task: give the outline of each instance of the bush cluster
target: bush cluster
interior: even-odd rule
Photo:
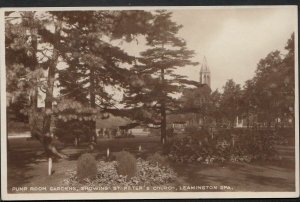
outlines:
[[[224,162],[225,161],[247,161],[247,162],[258,159],[264,160],[270,158],[270,159],[275,157],[277,153],[274,147],[274,141],[272,137],[273,135],[272,131],[265,131],[239,130],[233,129],[235,130],[222,130],[212,136],[207,132],[201,133],[199,130],[199,135],[194,134],[188,135],[174,139],[169,154],[170,158],[178,162],[197,162],[211,163],[214,161]]]
[[[81,155],[78,160],[77,163],[77,177],[79,181],[80,181],[86,178],[93,179],[97,176],[97,166],[96,161],[93,155],[89,153],[84,153],[86,154]]]
[[[122,151],[115,154],[117,163],[117,173],[120,175],[127,176],[127,178],[130,178],[136,175],[137,171],[137,165],[136,158],[130,153],[126,151]]]

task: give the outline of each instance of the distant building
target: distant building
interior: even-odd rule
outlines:
[[[209,67],[207,63],[206,57],[204,55],[203,61],[201,66],[200,75],[200,84],[204,84],[208,85],[209,88],[211,88],[211,75]]]
[[[183,93],[183,95],[182,99],[186,99],[183,97],[190,97],[187,95],[198,95],[195,97],[200,97],[200,99],[192,102],[197,102],[200,106],[205,104],[205,102],[208,102],[209,97],[211,93],[211,74],[210,69],[207,63],[206,57],[204,57],[201,66],[199,76],[199,84],[197,88],[192,88],[184,89],[182,93]],[[185,128],[189,126],[200,127],[204,126],[209,120],[205,119],[205,117],[201,117],[197,112],[191,111],[189,113],[169,115],[167,119],[168,121],[168,127],[174,128],[174,132],[180,132],[184,131]]]
[[[180,133],[184,132],[187,125],[187,122],[183,121],[175,121],[172,123],[172,127],[175,133]]]
[[[111,114],[109,114],[108,118],[104,119],[97,119],[96,122],[96,132],[97,136],[110,137],[116,137],[118,136],[128,134],[126,135],[141,136],[147,136],[151,133],[148,127],[140,125],[140,124],[128,118],[119,116],[115,116]]]
[[[125,117],[113,116],[115,115],[109,114],[107,118],[103,119],[97,119],[96,122],[96,132],[97,136],[109,137],[113,137],[114,136],[119,135],[120,131],[120,127],[122,127],[132,123],[133,122],[129,119]]]
[[[148,136],[150,135],[150,131],[149,128],[148,128],[141,126],[137,126],[133,128],[128,130],[130,132],[128,133],[134,136]]]

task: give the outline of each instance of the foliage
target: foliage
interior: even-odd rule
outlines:
[[[53,106],[53,110],[50,112],[53,116],[54,128],[53,133],[58,137],[61,142],[68,143],[73,142],[76,137],[81,139],[83,141],[90,141],[92,136],[94,136],[94,131],[95,131],[93,127],[91,127],[93,121],[104,118],[104,114],[98,110],[83,104],[73,99],[63,98],[65,99],[60,99],[57,105]]]
[[[293,33],[287,43],[285,48],[287,53],[283,54],[278,50],[270,52],[267,56],[259,61],[255,75],[252,79],[247,81],[244,87],[243,96],[244,101],[242,111],[245,116],[249,119],[252,115],[252,123],[254,122],[267,123],[269,127],[276,119],[280,118],[281,122],[287,124],[289,119],[292,119],[294,124],[294,91],[295,87],[294,74],[294,51],[295,53],[294,44],[294,33]]]
[[[136,159],[133,155],[126,151],[122,151],[115,154],[117,162],[118,162],[117,169],[118,174],[121,175],[126,176],[129,178],[130,178],[136,175],[137,171],[137,166]]]
[[[237,116],[240,115],[241,99],[241,90],[240,85],[235,83],[231,78],[230,80],[228,80],[223,88],[224,88],[223,94],[222,94],[220,103],[220,107],[222,115],[227,123],[231,126],[235,125],[234,124],[234,122]]]
[[[67,18],[68,27],[65,28],[65,32],[69,34],[64,40],[68,51],[64,55],[64,59],[68,65],[67,68],[60,70],[59,78],[61,89],[61,93],[73,98],[83,103],[90,102],[91,105],[99,104],[103,107],[111,107],[113,103],[112,95],[107,91],[105,87],[110,86],[120,86],[127,78],[127,70],[123,68],[124,64],[130,65],[133,62],[134,58],[121,49],[117,45],[113,45],[113,40],[125,40],[130,43],[134,36],[145,33],[147,29],[148,21],[151,17],[150,13],[143,11],[89,11],[85,12],[75,11],[74,12],[56,13],[62,19]],[[129,21],[134,23],[128,26]],[[129,20],[126,24],[124,19]],[[76,29],[68,28],[70,27],[76,27]],[[90,96],[89,100],[86,96]]]
[[[150,155],[147,159],[148,162],[149,160],[149,163],[154,165],[161,166],[167,166],[168,164],[166,157],[163,156],[157,152],[153,153],[155,154]]]
[[[88,141],[90,136],[90,134],[92,134],[90,126],[90,121],[82,121],[74,120],[66,121],[66,122],[59,119],[55,121],[55,125],[54,134],[61,142],[66,143],[73,143],[75,139],[76,138],[80,138],[81,141]]]
[[[102,109],[112,106],[111,94],[105,90],[105,86],[117,86],[127,79],[127,70],[121,67],[126,63],[130,65],[135,59],[110,42],[115,39],[130,41],[139,34],[144,34],[148,28],[148,21],[152,16],[150,12],[142,11],[67,11],[37,12],[18,11],[6,13],[5,36],[6,50],[7,90],[10,96],[8,103],[19,99],[20,94],[31,102],[17,102],[19,106],[13,108],[27,111],[32,133],[36,134],[39,140],[44,144],[43,138],[50,130],[53,115],[57,115],[52,106],[62,101],[61,97],[66,98],[71,108],[74,101],[81,102],[77,111],[84,111],[88,104],[91,108],[96,108],[96,102]],[[75,117],[91,119],[90,127],[95,129],[95,114],[86,114],[82,117],[83,112],[67,114],[62,113],[57,116],[63,116],[62,120],[71,119]],[[38,117],[37,101],[39,91],[46,93],[45,104],[42,115]],[[55,98],[54,89],[58,83],[60,88],[60,98]],[[129,26],[124,20],[135,22]],[[43,122],[42,126],[36,122]],[[11,17],[12,14],[19,17]]]
[[[186,88],[183,92],[183,94],[181,98],[180,98],[183,104],[183,107],[186,112],[196,112],[202,115],[203,116],[207,116],[209,112],[208,112],[210,105],[209,107],[210,102],[210,98],[211,90],[209,86],[205,85],[201,85],[196,88]]]
[[[81,155],[78,160],[77,165],[77,177],[79,181],[84,179],[86,178],[93,179],[96,177],[97,173],[97,167],[95,157],[88,153],[85,154]]]
[[[171,20],[172,13],[163,11],[156,11],[150,24],[151,29],[149,29],[146,37],[148,49],[140,53],[140,56],[135,66],[131,69],[132,81],[126,88],[124,102],[128,108],[133,108],[133,112],[140,113],[139,120],[145,123],[159,124],[161,127],[161,141],[163,142],[166,138],[166,113],[173,110],[178,107],[175,100],[172,96],[172,94],[180,92],[183,85],[189,83],[194,83],[185,79],[185,77],[179,75],[174,72],[175,69],[184,67],[190,65],[196,65],[197,63],[190,61],[194,53],[194,52],[187,49],[186,42],[177,35],[177,34],[181,27]]]
[[[217,162],[232,161],[244,161],[249,162],[253,160],[263,160],[272,159],[276,157],[276,151],[274,148],[273,133],[270,131],[266,131],[232,130],[227,130],[222,130],[212,136],[208,135],[204,135],[198,137],[190,135],[174,139],[173,144],[170,150],[169,157],[173,160],[180,162],[187,162],[191,163],[194,162],[211,163],[215,161]]]
[[[275,143],[277,145],[295,145],[295,132],[293,128],[278,128],[273,132],[273,136],[272,139]]]

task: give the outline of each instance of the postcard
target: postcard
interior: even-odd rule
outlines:
[[[1,191],[3,200],[70,199],[141,199],[174,198],[286,198],[299,197],[299,143],[298,60],[298,29],[297,6],[289,5],[257,6],[229,6],[105,7],[1,8],[1,16]]]

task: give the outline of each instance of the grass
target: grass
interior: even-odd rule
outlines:
[[[245,163],[229,163],[222,165],[177,164],[172,162],[171,165],[178,174],[178,181],[173,185],[223,185],[231,187],[233,191],[294,191],[295,187],[294,146],[279,146],[277,148],[280,153],[282,160],[274,162],[257,162],[249,164]],[[24,138],[10,139],[10,150],[8,153],[8,192],[15,186],[44,186],[48,187],[52,186],[56,187],[62,185],[63,178],[66,178],[66,170],[75,170],[77,160],[81,153],[87,152],[84,145],[77,148],[70,146],[62,150],[71,157],[69,160],[55,159],[53,164],[54,174],[51,176],[47,176],[47,162],[41,144],[34,140],[29,141]],[[93,154],[97,160],[106,158],[106,149],[109,148],[112,153],[120,151],[124,149],[136,155],[145,158],[157,151],[161,150],[160,137],[137,137],[135,138],[105,139],[99,139],[98,143]],[[138,151],[140,145],[142,148],[142,152]]]
[[[22,133],[26,132],[30,130],[29,125],[23,122],[12,121],[8,121],[7,124],[7,132],[10,134],[18,133]]]

